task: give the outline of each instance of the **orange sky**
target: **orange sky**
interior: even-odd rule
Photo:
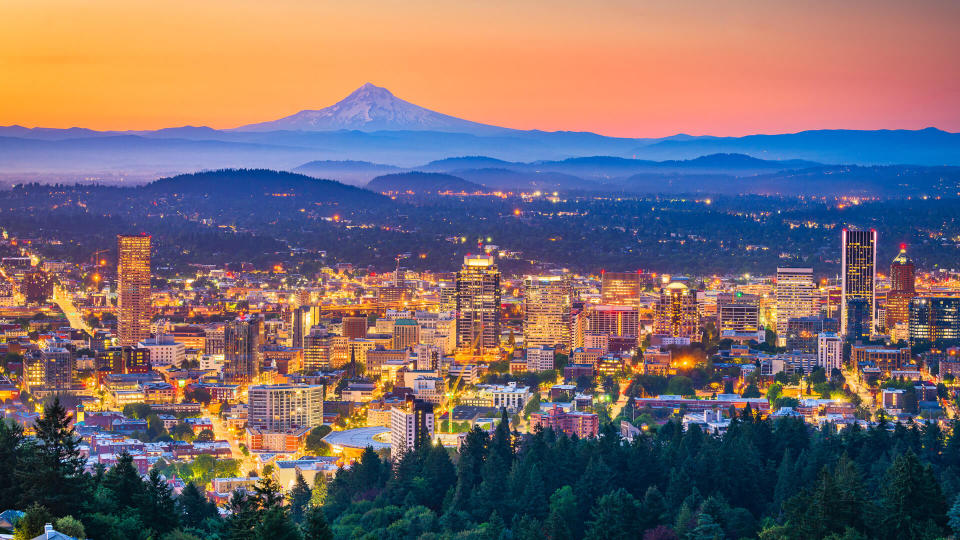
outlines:
[[[930,126],[960,132],[960,2],[952,0],[639,0],[607,1],[453,0],[429,2],[416,0],[3,0],[0,4],[0,125],[144,129],[190,124],[222,128],[275,119],[305,109],[329,106],[366,81],[375,83],[416,104],[471,120],[517,128],[585,130],[623,136],[659,136],[677,133],[731,135],[822,128],[919,128]]]

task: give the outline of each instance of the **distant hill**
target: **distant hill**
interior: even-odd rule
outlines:
[[[358,187],[346,185],[335,181],[318,179],[299,174],[263,169],[226,169],[180,175],[155,181],[139,188],[143,193],[157,195],[177,195],[202,196],[219,199],[224,201],[242,199],[263,200],[264,195],[278,197],[302,197],[312,202],[331,203],[348,206],[364,206],[386,204],[391,200],[379,194]]]
[[[452,175],[439,173],[421,172],[411,172],[383,175],[373,179],[366,185],[367,189],[378,192],[398,192],[411,191],[417,193],[429,193],[441,191],[466,192],[471,193],[485,190],[483,186]]]
[[[437,160],[415,168],[418,170],[425,171],[444,171],[472,169],[507,167],[511,165],[524,165],[486,156],[464,156],[462,157],[454,157]]]
[[[480,184],[489,188],[502,189],[527,189],[531,188],[545,190],[595,190],[604,189],[598,183],[575,176],[558,172],[543,172],[497,168],[475,169],[456,170],[452,172],[468,181]]]
[[[823,163],[856,164],[893,164],[960,165],[960,134],[947,132],[934,128],[918,130],[814,130],[788,134],[764,135],[752,135],[741,137],[708,137],[683,140],[665,140],[639,146],[629,152],[637,157],[656,160],[689,159],[707,154],[722,153],[738,153],[766,159],[796,159],[811,160]]]

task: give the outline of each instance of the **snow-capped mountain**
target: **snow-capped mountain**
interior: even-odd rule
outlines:
[[[387,89],[367,83],[336,104],[319,110],[305,110],[281,119],[238,127],[238,131],[268,131],[287,130],[310,131],[353,130],[368,131],[393,130],[434,131],[487,134],[512,131],[507,129],[468,121],[432,111],[397,98]]]

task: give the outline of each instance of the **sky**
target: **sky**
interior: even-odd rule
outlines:
[[[522,129],[591,131],[616,136],[654,137],[678,133],[724,135],[793,132],[808,129],[938,128],[960,132],[960,2],[953,0],[539,0],[188,0],[1,0],[0,5],[0,125],[142,130],[191,124],[228,128],[331,105],[365,82],[374,83],[415,104],[473,121]]]

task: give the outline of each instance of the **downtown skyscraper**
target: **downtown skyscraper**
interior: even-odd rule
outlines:
[[[816,285],[814,281],[812,268],[777,268],[775,291],[777,312],[776,323],[776,330],[782,345],[788,332],[790,319],[816,316],[819,312],[816,303]]]
[[[573,290],[569,278],[565,276],[527,276],[524,281],[524,317],[523,324],[524,344],[528,347],[562,345],[568,349],[571,345],[571,314],[573,298]]]
[[[916,296],[915,281],[915,265],[906,252],[905,246],[901,246],[900,251],[891,264],[890,275],[891,288],[887,294],[885,309],[885,321],[887,333],[897,333],[899,338],[903,333],[903,328],[908,325],[910,313],[910,301]]]
[[[133,346],[150,336],[149,327],[151,319],[151,242],[151,237],[146,235],[118,235],[118,330],[119,346]]]
[[[484,255],[467,256],[464,259],[464,264],[457,274],[456,287],[457,323],[457,345],[462,348],[494,348],[499,346],[501,293],[500,280],[501,276],[492,256]]]
[[[249,384],[255,381],[259,375],[263,357],[262,348],[264,337],[264,328],[263,319],[258,316],[248,315],[227,323],[224,328],[224,377],[226,381],[236,384]]]
[[[866,301],[867,317],[866,325],[868,331],[872,332],[875,328],[874,320],[876,315],[876,261],[877,233],[876,229],[860,230],[844,228],[841,235],[841,269],[842,273],[841,288],[841,334],[846,336],[848,328],[848,305],[853,299]]]

